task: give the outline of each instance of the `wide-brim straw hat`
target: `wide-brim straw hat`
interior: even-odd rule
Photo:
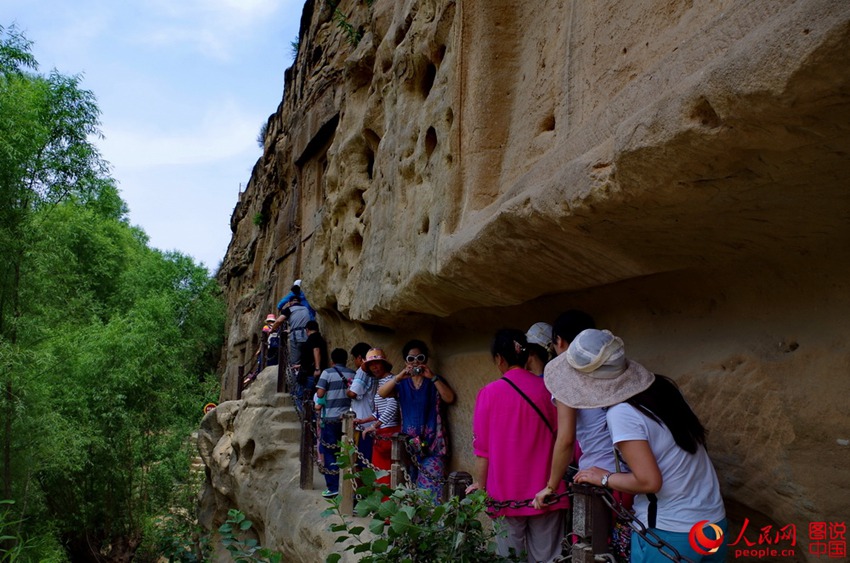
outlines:
[[[650,387],[656,376],[637,362],[626,358],[622,340],[606,330],[588,329],[576,336],[567,351],[545,365],[544,380],[547,388],[557,400],[572,408],[586,409],[611,406],[620,403]]]
[[[367,352],[365,361],[363,363],[364,370],[368,370],[371,364],[377,362],[383,362],[388,372],[392,371],[392,364],[387,359],[386,355],[382,349],[378,348],[373,348]]]

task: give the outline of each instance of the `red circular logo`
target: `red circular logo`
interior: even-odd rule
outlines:
[[[717,552],[723,542],[723,532],[721,528],[715,524],[709,523],[706,519],[695,524],[691,529],[689,533],[689,543],[694,550],[701,555],[709,555]],[[704,532],[708,526],[714,531],[715,539],[709,538]]]
[[[206,414],[214,409],[217,405],[214,403],[208,403],[204,406],[203,410],[204,414]]]

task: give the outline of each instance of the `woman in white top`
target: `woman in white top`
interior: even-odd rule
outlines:
[[[581,469],[574,481],[636,494],[634,506],[636,518],[674,547],[682,555],[694,561],[723,561],[727,550],[724,538],[727,526],[718,480],[705,448],[706,431],[672,380],[653,374],[641,365],[626,358],[622,340],[607,331],[588,329],[578,335],[565,354],[550,362],[546,370],[546,385],[557,399],[574,408],[581,409],[607,407],[606,418],[612,440],[630,469],[628,473],[618,473],[597,466]],[[631,548],[631,562],[669,561],[668,557],[633,533]]]

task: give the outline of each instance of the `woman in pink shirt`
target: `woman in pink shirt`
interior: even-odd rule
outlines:
[[[473,445],[476,458],[476,481],[469,489],[484,488],[494,501],[532,499],[548,478],[557,428],[557,413],[542,379],[524,369],[528,356],[526,337],[521,330],[503,329],[497,332],[491,347],[492,356],[503,377],[482,388],[476,400],[473,424]],[[500,509],[492,512],[491,517],[505,517],[496,523],[505,527],[508,535],[497,538],[498,554],[505,556],[513,548],[517,554],[525,551],[529,562],[551,561],[561,555],[561,541],[564,535],[564,511],[568,506],[568,499],[565,495],[555,503],[538,509],[530,507]],[[567,490],[563,480],[553,492],[560,494]]]

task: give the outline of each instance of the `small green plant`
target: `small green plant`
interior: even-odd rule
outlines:
[[[333,10],[333,17],[338,28],[342,30],[346,37],[347,42],[352,46],[356,48],[363,36],[362,28],[357,28],[348,20],[348,16],[338,8],[339,0],[326,0],[326,4]],[[364,0],[366,5],[371,8],[375,0]]]
[[[291,54],[293,61],[297,58],[300,46],[300,35],[297,35],[290,43],[291,50]]]
[[[267,134],[268,130],[268,120],[261,125],[261,126],[256,140],[260,148],[264,148]]]
[[[346,15],[336,7],[334,14],[334,18],[338,28],[342,30],[346,37],[348,42],[351,46],[356,47],[362,38],[362,33],[359,29],[354,27],[348,20]]]
[[[253,224],[256,226],[262,226],[266,223],[266,219],[265,215],[261,212],[257,212],[253,217]]]
[[[23,520],[16,517],[13,512],[14,500],[8,499],[0,500],[0,543],[0,561],[5,562],[12,562],[22,558],[27,548],[28,543],[21,536],[19,532],[19,527]]]
[[[222,545],[229,551],[236,563],[248,563],[252,562],[271,563],[281,563],[283,555],[278,552],[274,552],[267,548],[260,547],[256,539],[244,537],[253,525],[251,521],[246,518],[245,514],[236,509],[229,509],[228,514],[228,520],[218,529]]]
[[[360,562],[371,563],[453,561],[468,563],[513,562],[520,560],[515,557],[501,557],[495,553],[495,535],[482,522],[487,506],[487,495],[479,490],[465,498],[453,497],[443,504],[437,504],[431,493],[421,489],[392,488],[376,482],[380,475],[367,468],[353,475],[345,475],[346,479],[354,478],[362,485],[356,490],[360,498],[355,507],[355,512],[360,516],[372,516],[368,534],[364,527],[351,522],[341,512],[338,497],[330,500],[332,507],[323,512],[324,516],[337,515],[341,522],[330,526],[330,530],[337,533],[336,543],[350,541],[345,550],[361,555]],[[340,467],[349,467],[353,446],[343,445],[337,461]],[[342,557],[340,553],[332,553],[326,559],[326,563],[337,563]]]

